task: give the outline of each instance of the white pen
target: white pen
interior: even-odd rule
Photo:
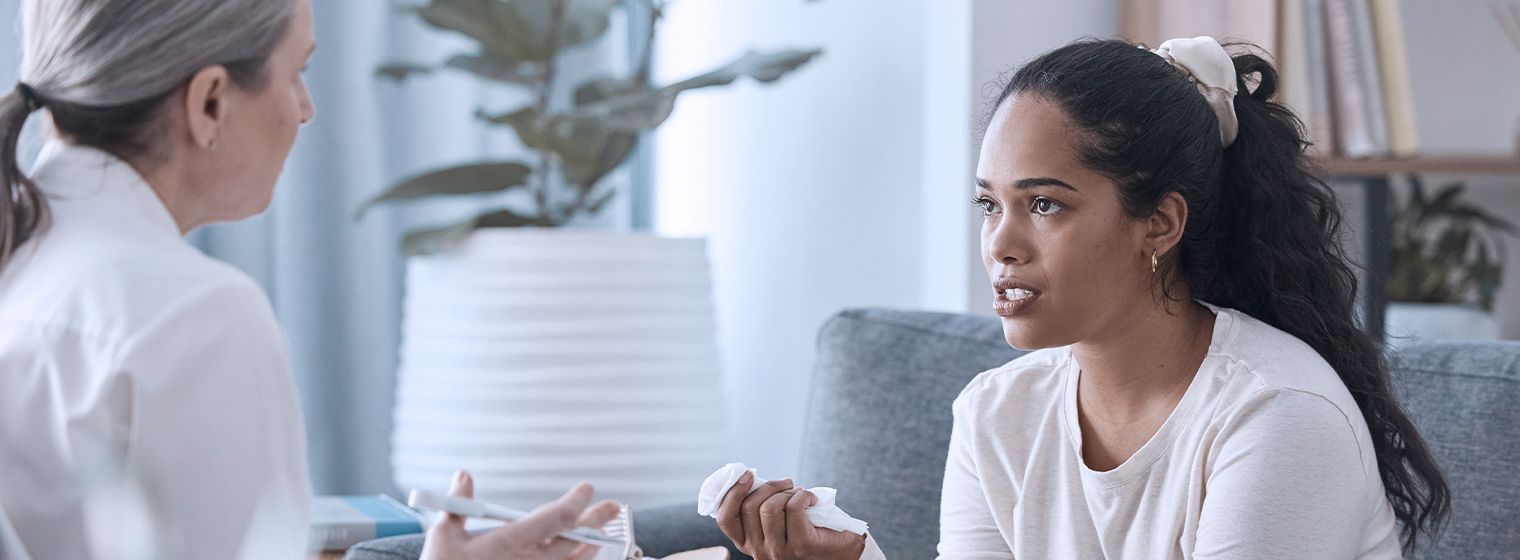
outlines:
[[[508,521],[516,521],[529,516],[529,513],[498,505],[412,488],[408,501],[409,507],[439,510],[462,516],[494,519]],[[590,527],[579,527],[559,533],[560,537],[580,542],[597,545],[624,545],[625,541],[608,536]]]

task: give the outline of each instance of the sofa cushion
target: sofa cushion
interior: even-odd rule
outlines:
[[[951,403],[978,373],[1002,365],[1024,353],[1008,346],[996,317],[888,310],[847,310],[831,318],[821,329],[809,403],[799,484],[836,487],[839,491],[838,505],[853,516],[867,521],[884,554],[891,559],[925,559],[936,557],[940,495],[953,416]]]
[[[1422,546],[1415,558],[1462,558],[1466,559],[1513,558],[1520,552],[1520,342],[1411,342],[1403,344],[1390,358],[1395,388],[1447,477],[1452,491],[1452,516],[1441,540]]]

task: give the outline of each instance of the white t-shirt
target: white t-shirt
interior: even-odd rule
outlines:
[[[161,200],[129,165],[103,152],[54,141],[47,144],[32,176],[50,202],[54,222],[46,232],[21,246],[0,277],[0,506],[0,557],[48,559],[121,558],[301,558],[305,544],[309,495],[301,411],[287,365],[285,344],[264,293],[249,277],[187,245]]]
[[[1312,348],[1296,338],[1237,311],[1215,308],[1217,317],[1208,354],[1179,404],[1155,435],[1138,452],[1112,471],[1094,472],[1083,461],[1075,392],[1080,369],[1068,347],[1038,351],[977,376],[954,403],[954,425],[942,498],[940,557],[944,559],[1073,558],[1183,559],[1188,558],[1400,559],[1394,514],[1384,494],[1369,433],[1360,410],[1336,373]]]

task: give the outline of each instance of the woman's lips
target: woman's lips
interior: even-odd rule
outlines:
[[[997,291],[994,303],[994,310],[997,315],[1004,317],[1012,317],[1026,311],[1041,296],[1040,292],[1024,287],[1013,287],[1002,287]],[[1002,281],[998,284],[1007,284]]]

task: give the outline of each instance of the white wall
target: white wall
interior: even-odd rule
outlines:
[[[821,47],[826,54],[782,81],[768,86],[745,81],[733,87],[692,92],[681,99],[672,118],[659,132],[656,170],[658,231],[666,235],[707,235],[711,242],[732,442],[731,456],[777,478],[795,473],[815,334],[822,321],[841,308],[863,306],[913,307],[918,302],[918,183],[923,37],[919,2],[888,10],[869,0],[830,0],[812,5],[795,0],[672,3],[661,34],[659,83],[666,83],[715,67],[748,50]]]
[[[1000,68],[1081,36],[1114,33],[1114,0],[1086,0],[1035,6],[1009,0],[916,0],[885,3],[866,0],[749,0],[672,3],[660,33],[658,81],[665,84],[723,63],[749,49],[822,47],[826,54],[787,79],[768,87],[745,81],[733,87],[692,92],[681,99],[671,120],[658,132],[656,229],[664,235],[710,237],[732,441],[730,456],[778,477],[795,473],[816,333],[823,320],[845,307],[877,306],[965,311],[974,303],[971,293],[988,292],[976,251],[971,206],[972,134],[983,84]]]

